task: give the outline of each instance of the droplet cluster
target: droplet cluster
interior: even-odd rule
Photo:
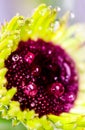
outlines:
[[[8,82],[6,87],[7,89],[11,89],[12,87],[16,87],[17,91],[12,100],[18,101],[20,103],[20,107],[22,111],[26,109],[35,110],[36,113],[39,114],[39,117],[44,116],[42,115],[53,114],[58,115],[63,112],[68,112],[72,107],[77,96],[78,88],[78,74],[76,69],[75,64],[71,57],[66,53],[64,49],[57,45],[52,45],[54,44],[50,42],[46,42],[40,39],[39,38],[36,42],[30,39],[29,40],[25,42],[21,41],[19,44],[17,50],[11,53],[11,54],[5,62],[5,66],[8,70],[5,76]]]

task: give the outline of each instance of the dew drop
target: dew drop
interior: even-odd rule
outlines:
[[[11,40],[9,40],[9,44],[7,45],[9,48],[13,46],[13,41]]]
[[[36,95],[38,90],[37,89],[36,85],[32,82],[30,82],[26,87],[24,91],[24,93],[28,96],[32,96],[32,97]]]
[[[49,55],[53,53],[52,52],[50,49],[48,52]]]
[[[56,21],[54,25],[54,31],[56,31],[60,26],[60,25],[59,21]]]
[[[35,55],[33,53],[29,52],[25,55],[25,57],[24,58],[26,62],[28,62],[30,65],[32,63],[35,57]]]
[[[75,96],[74,93],[70,92],[67,94],[66,95],[66,100],[69,102],[73,102],[75,100]]]
[[[55,82],[58,78],[56,75],[54,78]]]
[[[12,56],[12,60],[14,61],[18,61],[19,60],[19,56],[16,54]]]
[[[29,29],[28,34],[32,34],[32,30],[30,30]]]
[[[64,62],[63,65],[62,69],[61,76],[60,76],[62,81],[64,82],[62,83],[68,83],[71,77],[71,69],[68,63]]]
[[[57,82],[52,84],[50,89],[51,93],[53,93],[56,97],[61,96],[64,92],[64,86],[60,83]]]
[[[19,25],[23,25],[23,20],[18,20],[17,22]]]
[[[52,6],[51,5],[47,8],[52,9]]]
[[[13,69],[17,68],[16,67],[16,63],[14,66],[13,64]]]
[[[30,107],[34,107],[35,105],[35,103],[33,101],[30,105],[32,106]]]
[[[75,17],[75,15],[72,11],[70,14],[71,19],[74,19]]]
[[[27,75],[26,78],[29,79],[30,77],[30,75]]]
[[[32,72],[33,77],[34,76],[38,76],[40,73],[41,72],[41,68],[38,66],[34,66]]]
[[[64,65],[66,72],[67,76],[65,77],[69,79],[71,75],[71,71],[69,65],[66,63],[64,63]]]
[[[58,5],[57,10],[59,13],[61,10],[61,9]]]
[[[21,15],[18,13],[15,15],[18,17]]]

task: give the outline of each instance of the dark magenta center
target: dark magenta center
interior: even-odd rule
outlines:
[[[36,41],[30,40],[30,39],[26,42],[21,41],[18,46],[18,47],[8,58],[5,62],[5,66],[6,66],[8,70],[6,74],[6,78],[8,82],[7,87],[7,89],[11,89],[12,87],[16,87],[17,91],[12,100],[19,101],[20,103],[21,110],[30,109],[30,110],[34,109],[36,113],[38,113],[40,118],[42,115],[53,114],[58,115],[63,112],[68,112],[72,107],[77,96],[78,88],[78,76],[74,61],[72,59],[61,47],[57,45],[53,45],[52,43],[48,42],[48,43],[40,39]]]

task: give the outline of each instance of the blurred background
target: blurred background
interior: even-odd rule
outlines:
[[[85,0],[21,0],[23,1],[19,0],[0,0],[0,22],[3,22],[4,20],[8,20],[7,21],[11,19],[16,13],[20,13],[22,15],[26,16],[26,17],[31,15],[32,12],[35,7],[41,3],[46,3],[48,5],[52,5],[53,7],[57,7],[57,6],[61,7],[61,12],[59,13],[63,14],[63,13],[68,10],[72,11],[75,15],[75,19],[74,22],[85,22],[85,14],[84,16],[85,8]]]
[[[73,13],[74,13],[74,15],[72,13],[72,17],[74,17],[75,14],[75,17],[76,18],[72,19],[72,23],[81,22],[85,22],[85,14],[84,16],[85,8],[85,0],[0,0],[0,23],[3,23],[5,19],[6,20],[8,21],[15,15],[17,14],[15,13],[20,13],[18,14],[23,15],[27,17],[31,15],[33,11],[33,9],[39,5],[41,3],[46,3],[48,5],[52,5],[52,6],[57,8],[58,6],[60,10],[61,7],[60,15],[65,14],[63,13],[69,10]],[[26,128],[21,124],[15,127],[12,127],[11,123],[11,119],[10,121],[5,120],[0,118],[0,130],[26,130]]]

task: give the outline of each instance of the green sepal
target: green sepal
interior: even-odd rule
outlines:
[[[3,105],[9,105],[11,100],[14,95],[16,91],[16,88],[11,88],[13,89],[8,90],[6,94],[6,96],[2,97],[0,100],[1,103],[2,101]]]

